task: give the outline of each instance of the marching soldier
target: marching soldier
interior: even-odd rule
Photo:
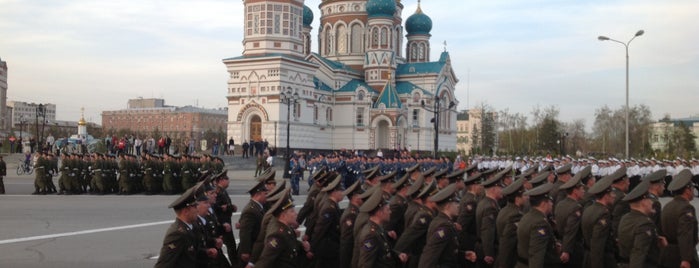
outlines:
[[[253,243],[260,231],[262,220],[265,212],[263,205],[266,201],[266,195],[268,191],[265,185],[265,179],[258,179],[258,183],[248,191],[251,197],[250,202],[246,205],[241,214],[239,221],[240,230],[239,234],[240,238],[240,242],[238,248],[238,254],[243,266],[247,265],[251,260],[251,256]]]
[[[407,267],[414,268],[418,267],[420,262],[420,258],[426,243],[428,230],[431,222],[438,212],[438,208],[436,203],[429,198],[438,192],[438,190],[435,183],[433,182],[423,188],[423,190],[415,196],[419,201],[419,207],[412,221],[407,226],[404,233],[399,238],[395,246],[395,250],[398,252],[405,253],[409,256]]]
[[[265,238],[267,234],[268,227],[274,218],[272,212],[269,208],[280,199],[289,197],[283,196],[283,193],[292,193],[290,192],[284,191],[286,188],[286,180],[283,180],[282,183],[277,184],[277,186],[269,192],[268,191],[266,201],[264,206],[266,211],[263,217],[261,226],[260,231],[253,245],[251,257],[251,263],[256,263],[260,256],[264,247]]]
[[[388,236],[382,226],[390,219],[390,209],[386,200],[383,195],[383,191],[377,189],[367,201],[360,207],[360,211],[369,214],[368,220],[358,233],[355,248],[359,249],[357,256],[357,265],[352,267],[365,268],[374,268],[395,267],[395,257],[389,243]],[[398,256],[402,262],[407,261],[407,256],[404,252]]]
[[[337,250],[340,246],[340,218],[342,213],[339,207],[338,202],[342,200],[342,176],[338,175],[325,187],[321,191],[326,193],[325,199],[320,202],[318,209],[317,223],[314,227],[313,235],[310,240],[311,248],[315,255],[315,267],[321,268],[326,267],[335,267],[339,265],[339,251]]]
[[[459,264],[459,259],[467,259],[472,262],[475,262],[476,258],[475,252],[471,251],[460,251],[458,245],[458,235],[454,221],[458,213],[459,202],[456,185],[452,184],[443,189],[431,197],[430,201],[435,203],[439,211],[437,215],[431,222],[428,229],[426,244],[420,257],[419,267],[455,267]]]
[[[502,177],[503,173],[499,173],[482,183],[485,190],[485,196],[478,202],[476,213],[476,229],[478,233],[483,252],[483,258],[481,259],[487,266],[491,266],[495,264],[495,258],[497,257],[498,239],[496,231],[496,219],[500,209],[497,202],[502,199],[502,191],[503,187],[500,181]]]
[[[217,218],[223,227],[222,234],[223,243],[226,245],[228,255],[231,264],[237,264],[239,260],[237,260],[237,248],[234,234],[233,233],[232,214],[237,211],[237,206],[232,203],[227,191],[230,181],[227,175],[227,170],[213,176],[213,180],[215,184],[217,193],[216,194],[216,202],[212,207]]]
[[[661,212],[662,208],[660,203],[659,198],[665,190],[665,184],[664,179],[666,175],[666,170],[662,169],[651,173],[642,178],[641,181],[648,181],[649,183],[648,191],[649,197],[652,201],[653,207],[653,213],[649,216],[653,221],[658,231],[658,235],[663,235],[661,221]]]
[[[581,223],[585,251],[583,268],[612,268],[616,267],[615,255],[614,255],[616,244],[611,228],[611,211],[608,209],[614,205],[615,195],[611,188],[613,177],[607,175],[587,191],[594,196],[595,202],[586,208],[583,212]]]
[[[630,203],[631,211],[622,217],[620,222],[618,238],[619,244],[620,268],[631,267],[658,267],[660,258],[660,247],[667,246],[667,241],[662,237],[658,235],[657,228],[649,216],[653,214],[653,202],[648,193],[649,181],[643,181],[634,188],[624,199]]]
[[[404,215],[405,224],[403,228],[404,230],[408,228],[409,224],[411,224],[414,219],[415,214],[417,213],[422,206],[422,200],[418,197],[421,191],[424,186],[424,177],[420,176],[415,180],[406,193],[406,197],[410,200],[407,205]]]
[[[554,185],[547,183],[525,192],[528,196],[532,208],[528,213],[523,216],[518,225],[517,232],[517,249],[518,259],[516,268],[537,267],[554,267],[558,266],[560,262],[559,257],[560,253],[558,249],[559,246],[555,238],[553,228],[547,219],[547,215],[553,212],[553,198],[548,195]]]
[[[522,209],[527,200],[523,194],[525,190],[523,186],[526,179],[520,178],[502,190],[503,195],[507,201],[507,205],[498,213],[496,220],[496,233],[499,239],[498,257],[495,266],[505,268],[514,267],[517,262],[517,224],[523,215]]]
[[[308,241],[299,242],[296,237],[296,231],[294,226],[299,226],[296,220],[297,216],[290,193],[290,189],[286,189],[282,194],[283,198],[280,198],[270,209],[274,219],[271,222],[268,228],[269,232],[265,239],[264,248],[258,261],[253,267],[266,268],[270,267],[279,268],[283,268],[302,267],[298,264],[303,257],[313,257]],[[252,268],[252,265],[247,266]]]
[[[556,170],[556,174],[557,178],[556,182],[553,183],[553,187],[551,192],[551,196],[554,197],[554,203],[557,204],[562,200],[566,198],[567,194],[563,191],[558,191],[560,190],[560,186],[568,182],[571,178],[571,172],[572,164],[566,164]],[[555,212],[555,206],[554,209]]]
[[[353,229],[354,223],[359,212],[359,207],[363,204],[364,198],[367,198],[371,195],[364,193],[360,186],[360,181],[356,181],[353,185],[347,188],[343,193],[349,200],[349,205],[344,211],[340,219],[340,268],[349,268],[351,263],[354,244],[354,238]]]
[[[476,214],[477,206],[483,192],[482,184],[483,180],[481,174],[475,173],[467,178],[464,182],[466,188],[459,205],[459,214],[457,218],[457,222],[462,228],[459,234],[459,242],[460,250],[472,250],[477,249],[476,245],[478,238],[478,232],[476,228]]]
[[[686,169],[675,175],[667,189],[674,195],[673,200],[666,204],[663,209],[661,217],[663,232],[667,239],[668,245],[661,253],[660,262],[664,267],[699,267],[699,258],[695,249],[698,242],[698,234],[696,212],[695,208],[689,203],[694,197],[693,192],[692,175],[690,171]]]
[[[194,189],[190,188],[168,207],[174,209],[176,216],[175,222],[170,226],[165,235],[159,257],[155,266],[156,268],[183,267],[195,267],[197,264],[197,259],[198,245],[196,241],[196,237],[192,227],[197,219],[197,201],[194,196]]]
[[[400,236],[403,232],[405,224],[405,218],[404,218],[408,203],[406,196],[410,186],[408,175],[409,174],[405,174],[400,180],[393,184],[392,188],[396,189],[396,193],[390,200],[389,204],[391,211],[391,217],[386,227],[387,232],[394,231],[397,237],[401,237]]]
[[[305,225],[308,229],[308,221],[305,219],[309,218],[314,209],[315,200],[318,194],[322,188],[324,181],[321,180],[321,178],[325,177],[326,169],[323,165],[316,172],[312,174],[309,180],[314,182],[309,191],[307,195],[306,200],[303,206],[298,213],[297,219],[299,223],[305,223]]]
[[[556,221],[556,229],[557,237],[561,242],[561,249],[560,260],[564,267],[582,267],[583,263],[584,251],[582,235],[580,225],[583,209],[581,201],[585,193],[584,186],[581,181],[581,176],[586,174],[579,172],[571,179],[559,186],[559,194],[565,194],[565,198],[563,198],[556,203],[554,213],[554,217]]]

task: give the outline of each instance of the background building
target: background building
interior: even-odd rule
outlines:
[[[688,157],[695,157],[697,154],[697,144],[699,144],[699,116],[672,119],[667,117],[652,125],[652,131],[650,137],[650,145],[654,152],[659,153],[667,153],[670,155]]]
[[[47,124],[50,124],[56,120],[56,105],[51,103],[45,104],[34,103],[30,103],[18,101],[9,101],[8,106],[12,108],[12,117],[11,121],[13,126],[17,126],[23,120],[29,124],[35,124],[37,112],[37,108],[41,105],[45,108],[45,119]],[[39,124],[41,124],[42,117],[39,117]]]
[[[172,138],[192,138],[199,139],[208,132],[222,133],[221,137],[225,139],[225,130],[228,113],[226,109],[207,109],[188,106],[181,107],[167,106],[163,99],[133,99],[128,101],[128,108],[122,110],[102,112],[102,127],[105,134],[116,134],[121,131],[126,134],[159,135],[168,135]]]
[[[8,70],[7,63],[0,58],[0,132],[6,132],[10,129],[11,115],[8,111],[7,106],[8,77]]]
[[[461,111],[457,116],[457,150],[467,155],[476,154],[482,154],[491,155],[497,151],[498,142],[497,121],[498,116],[497,112],[485,110],[487,108],[480,107]]]
[[[458,80],[453,72],[449,54],[446,50],[440,54],[437,61],[431,61],[430,36],[432,21],[419,7],[403,24],[401,1],[377,0],[360,1],[350,0],[324,1],[319,5],[320,27],[318,34],[318,53],[311,53],[311,25],[315,13],[300,0],[262,0],[258,1],[244,1],[244,55],[223,60],[229,73],[227,98],[228,102],[228,135],[237,140],[267,140],[275,147],[287,147],[286,139],[290,137],[289,147],[296,149],[389,149],[410,147],[428,151],[433,149],[434,135],[439,135],[439,150],[452,151],[456,150],[456,111],[447,108],[458,104],[453,91]],[[439,113],[438,134],[432,122],[436,106]]]

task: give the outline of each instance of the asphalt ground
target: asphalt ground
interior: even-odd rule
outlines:
[[[159,254],[165,232],[174,219],[174,212],[166,207],[178,196],[158,195],[131,195],[127,196],[111,195],[29,195],[33,190],[33,176],[21,176],[8,172],[11,176],[5,177],[6,195],[0,195],[0,267],[153,267]],[[240,209],[248,203],[249,196],[245,193],[254,183],[252,170],[228,171],[232,182],[228,190],[234,204]],[[298,210],[305,200],[306,195],[295,196],[295,203]],[[301,181],[301,193],[306,193],[308,186],[307,181]],[[239,213],[234,213],[233,222],[238,222]],[[699,206],[699,200],[695,199],[692,203],[695,207]],[[671,198],[661,198],[664,205]],[[281,173],[277,173],[277,178],[281,180]]]

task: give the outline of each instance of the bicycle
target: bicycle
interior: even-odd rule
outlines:
[[[20,161],[20,162],[17,169],[17,175],[21,175],[25,174],[30,175],[33,173],[34,169],[34,167],[30,165],[27,165],[24,161]]]

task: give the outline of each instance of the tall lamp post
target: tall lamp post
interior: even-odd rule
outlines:
[[[612,39],[606,36],[599,36],[597,40],[604,41],[612,41],[621,44],[625,47],[626,53],[626,95],[625,118],[625,158],[629,160],[629,55],[628,50],[630,44],[635,38],[644,34],[644,30],[638,30],[635,34],[629,41],[625,43],[614,39]]]
[[[23,144],[24,142],[22,137],[24,126],[27,125],[27,120],[25,116],[21,114],[20,119],[20,140],[19,144],[20,152],[24,153],[23,152],[24,148],[23,149]]]
[[[39,104],[36,108],[36,113],[35,115],[36,121],[35,125],[36,129],[36,137],[37,139],[36,144],[37,148],[37,152],[43,149],[42,146],[42,139],[44,138],[39,135],[39,117],[42,117],[42,125],[44,124],[45,116],[45,108],[43,104]]]
[[[299,98],[298,92],[294,92],[290,89],[281,94],[281,101],[287,105],[287,115],[286,138],[286,143],[285,160],[284,173],[283,178],[290,178],[289,169],[290,171],[290,161],[291,157],[290,146],[290,132],[291,106],[293,105],[295,106]]]
[[[449,103],[448,108],[441,108],[441,102],[439,97],[436,93],[435,96],[433,106],[431,109],[426,107],[424,100],[421,102],[422,108],[430,112],[434,113],[434,117],[430,120],[433,124],[434,130],[434,139],[433,158],[437,158],[438,151],[439,137],[439,131],[440,113],[444,111],[448,111],[454,107],[455,103],[452,101]]]

